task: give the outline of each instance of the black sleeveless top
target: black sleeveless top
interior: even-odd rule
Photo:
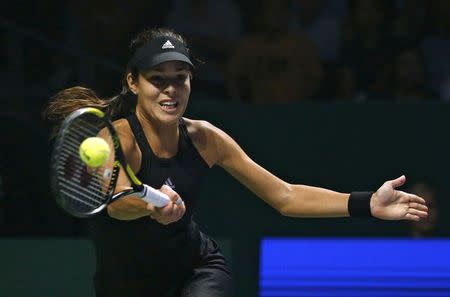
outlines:
[[[186,206],[186,212],[180,220],[168,225],[163,225],[148,217],[127,221],[116,220],[108,216],[105,211],[89,220],[90,233],[95,246],[97,262],[96,282],[97,286],[102,283],[111,287],[111,282],[122,282],[124,287],[128,283],[133,287],[132,282],[144,282],[166,273],[171,275],[192,269],[198,259],[202,239],[195,223],[192,219],[199,187],[206,172],[209,167],[194,146],[188,134],[184,121],[181,119],[179,125],[179,141],[177,154],[173,157],[165,159],[157,157],[153,152],[147,140],[141,125],[135,114],[127,118],[142,154],[141,168],[137,174],[138,178],[144,183],[158,189],[164,184],[171,186],[181,197],[184,201]]]

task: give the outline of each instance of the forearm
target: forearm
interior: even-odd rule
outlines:
[[[275,209],[285,216],[302,217],[344,217],[349,216],[348,207],[348,202],[350,195],[329,190],[322,188],[303,185],[296,185],[287,183],[253,161],[228,135],[224,134],[219,131],[217,135],[219,145],[217,145],[219,158],[217,163],[255,194]]]
[[[348,209],[348,204],[349,194],[341,193],[322,188],[303,185],[289,185],[288,193],[284,202],[280,207],[279,212],[286,216],[299,217],[344,217],[349,216]]]
[[[109,205],[107,209],[110,217],[120,220],[133,220],[150,215],[151,211],[147,209],[147,203],[140,198],[134,195],[130,195],[130,196],[119,199]]]

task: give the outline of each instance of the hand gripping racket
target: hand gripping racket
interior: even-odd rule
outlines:
[[[101,211],[110,203],[120,198],[133,193],[139,193],[143,200],[157,207],[165,207],[171,199],[166,195],[142,183],[136,176],[126,161],[120,143],[119,137],[113,125],[103,112],[95,108],[82,108],[74,112],[65,119],[55,141],[51,163],[51,183],[53,194],[57,202],[65,211],[74,216],[82,218],[94,215]],[[110,148],[109,158],[102,166],[94,168],[89,167],[80,159],[79,148],[82,142],[88,137],[101,137],[109,144]],[[131,182],[132,189],[125,190],[114,194],[121,167]]]

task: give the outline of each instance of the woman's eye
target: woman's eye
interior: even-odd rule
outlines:
[[[185,82],[187,78],[187,75],[183,74],[179,74],[181,75],[177,75],[175,78],[175,81],[179,84],[181,84]]]
[[[179,74],[172,77],[167,77],[160,75],[153,75],[148,78],[148,81],[156,86],[160,87],[169,84],[173,83],[179,85],[183,85],[185,82],[188,76],[185,74]]]
[[[160,85],[164,83],[164,78],[161,76],[151,76],[149,79],[150,82],[154,84]]]

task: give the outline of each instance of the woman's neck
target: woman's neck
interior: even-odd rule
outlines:
[[[179,132],[178,122],[168,123],[162,123],[152,118],[139,110],[136,110],[136,115],[143,128],[146,137],[149,143],[154,154],[162,158],[169,158],[175,156],[178,150]]]

